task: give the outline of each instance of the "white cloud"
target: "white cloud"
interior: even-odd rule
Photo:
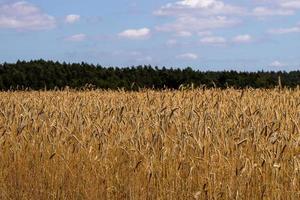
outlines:
[[[273,34],[277,34],[279,35],[283,34],[296,33],[300,33],[300,26],[296,26],[294,27],[286,28],[282,28],[269,30],[269,33]]]
[[[174,21],[157,26],[156,29],[158,31],[170,32],[183,33],[190,33],[188,34],[179,34],[184,36],[188,36],[202,32],[208,32],[213,29],[219,29],[228,28],[236,25],[241,23],[240,18],[233,17],[237,15],[239,16],[245,14],[245,9],[241,7],[228,4],[220,0],[178,0],[173,3],[169,3],[161,7],[153,13],[158,16],[169,16],[174,17]]]
[[[169,39],[166,43],[167,46],[174,46],[178,43],[177,40],[173,39]]]
[[[183,17],[178,17],[174,22],[156,27],[157,31],[174,32],[186,31],[193,32],[198,32],[210,30],[215,29],[231,27],[236,25],[240,23],[240,21],[235,19],[230,19],[226,17],[221,17],[221,16],[205,18],[199,18],[191,16],[181,16]]]
[[[224,37],[216,36],[211,36],[209,37],[205,37],[200,40],[200,42],[204,44],[215,45],[222,45],[226,44],[227,41],[226,40]]]
[[[141,52],[137,51],[132,51],[128,53],[130,56],[140,56],[143,54]],[[123,51],[123,53],[124,53],[124,52]]]
[[[257,0],[256,3],[260,3],[260,5],[252,10],[252,15],[259,17],[276,16],[284,16],[295,15],[297,10],[299,10],[300,8],[300,1],[298,0],[265,0],[261,1]]]
[[[279,61],[272,61],[274,62],[270,63],[269,67],[274,67],[278,68],[279,67],[283,67],[288,66],[286,64],[282,63]]]
[[[142,57],[136,58],[136,61],[139,62],[149,62],[153,61],[153,58],[150,56],[146,56]]]
[[[201,15],[207,16],[208,15],[213,15],[230,14],[230,15],[239,13],[239,14],[243,13],[244,9],[243,8],[227,4],[221,1],[215,0],[182,0],[174,3],[169,3],[154,12],[155,15],[163,16],[166,15],[186,15],[186,14],[194,11]]]
[[[193,53],[183,53],[185,54],[181,54],[177,56],[178,59],[189,60],[197,60],[198,59],[198,55]]]
[[[146,52],[140,51],[130,51],[118,50],[113,52],[112,51],[112,56],[118,56],[120,58],[127,58],[130,63],[135,62],[133,63],[139,64],[143,64],[148,63],[148,64],[154,60],[152,56],[148,55]]]
[[[295,14],[300,2],[300,0],[256,0],[247,6],[243,7],[225,0],[174,0],[173,2],[165,4],[155,11],[154,14],[158,16],[168,16],[175,20],[156,26],[156,31],[176,33],[176,36],[188,37],[194,35],[198,35],[205,38],[200,39],[202,44],[223,45],[227,43],[226,38],[213,36],[211,32],[216,31],[214,30],[233,28],[242,24],[244,20],[252,18],[257,19],[266,17],[281,16],[290,16]],[[246,34],[244,35],[238,35],[230,40],[231,43],[249,43],[254,41],[251,35]],[[299,32],[299,27],[293,27],[290,29],[273,30],[273,33]]]
[[[4,4],[0,5],[0,28],[16,29],[23,30],[37,30],[50,29],[55,27],[56,25],[56,21],[54,17],[47,14],[42,11],[41,9],[34,5],[25,1],[21,1],[12,3]]]
[[[70,14],[71,15],[67,15],[65,18],[65,22],[71,24],[72,24],[80,20],[81,16],[80,15]]]
[[[122,32],[118,34],[120,37],[130,39],[148,39],[151,35],[151,30],[147,28],[143,28],[139,29],[129,29]]]
[[[81,42],[87,39],[87,35],[82,33],[81,34],[77,34],[70,36],[64,39],[67,41],[76,42]]]
[[[192,33],[188,31],[179,31],[176,35],[176,36],[181,37],[191,37],[192,35]]]
[[[298,0],[281,0],[279,4],[280,6],[284,8],[295,9],[300,9],[300,1]]]
[[[199,33],[198,31],[198,36],[203,37],[204,36],[208,36],[212,35],[212,32],[208,31],[200,31]]]
[[[248,43],[253,41],[253,37],[252,36],[248,34],[243,34],[245,35],[238,35],[236,36],[231,40],[235,43]]]
[[[295,11],[286,9],[278,8],[272,8],[264,7],[260,6],[262,7],[255,7],[252,12],[252,15],[259,17],[272,16],[284,16],[293,15]]]

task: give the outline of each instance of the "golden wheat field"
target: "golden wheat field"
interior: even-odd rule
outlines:
[[[300,199],[300,89],[291,90],[285,89],[259,90],[250,89],[244,90],[195,89],[183,91],[158,91],[146,90],[138,92],[112,91],[67,91],[0,92],[0,199],[93,199],[239,199]]]

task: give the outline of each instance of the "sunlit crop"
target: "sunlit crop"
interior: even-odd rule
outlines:
[[[200,89],[176,91],[156,91],[148,90],[137,92],[113,91],[60,91],[38,92],[0,92],[0,199],[213,199],[300,199],[300,90],[276,89],[269,90]]]

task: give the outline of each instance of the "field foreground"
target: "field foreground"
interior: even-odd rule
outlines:
[[[154,91],[148,90],[140,92],[86,91],[81,92],[69,91],[35,92],[0,92],[0,199],[153,199],[300,199],[300,90],[275,89],[271,90],[220,90],[216,89],[200,90],[186,91]]]

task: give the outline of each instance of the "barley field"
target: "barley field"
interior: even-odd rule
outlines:
[[[161,91],[144,90],[139,92],[89,90],[83,91],[32,91],[0,92],[0,199],[46,199],[64,199],[68,200],[79,199],[167,199],[300,199],[300,89],[276,89],[268,90],[255,89],[239,90],[199,89],[176,91],[169,90]]]

